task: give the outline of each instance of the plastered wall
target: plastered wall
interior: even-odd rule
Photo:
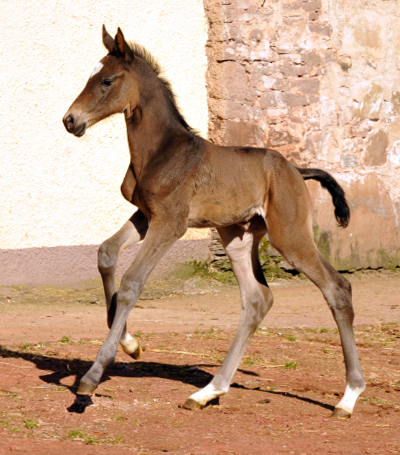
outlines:
[[[101,40],[101,27],[104,22],[112,35],[121,27],[127,39],[137,41],[147,47],[159,60],[176,93],[184,115],[190,125],[207,134],[207,110],[205,80],[206,62],[205,54],[206,22],[202,0],[89,0],[85,1],[69,0],[2,0],[0,11],[0,118],[1,130],[0,153],[0,188],[1,208],[0,251],[98,244],[114,233],[132,215],[133,207],[122,199],[119,188],[129,163],[127,143],[123,116],[115,116],[91,128],[83,138],[77,139],[65,131],[61,120],[69,106],[82,89],[94,66],[106,53]]]

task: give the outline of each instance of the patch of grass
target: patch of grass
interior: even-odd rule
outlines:
[[[207,330],[201,330],[198,328],[196,329],[195,334],[203,338],[210,339],[223,339],[225,336],[224,331],[221,329],[216,329],[212,326]]]
[[[71,341],[71,337],[69,336],[63,336],[60,341],[62,343],[67,343]]]
[[[392,407],[396,406],[395,405],[395,403],[389,402],[385,400],[380,400],[372,397],[370,398],[360,398],[360,401],[363,402],[368,402],[373,404],[382,405],[386,405]]]
[[[288,341],[296,342],[294,341],[296,341],[296,337],[292,335],[288,335],[287,337]]]
[[[124,438],[121,434],[114,437],[102,438],[92,435],[86,433],[80,430],[70,430],[66,436],[75,440],[81,440],[87,445],[100,445],[107,444],[118,445],[124,443]]]
[[[26,419],[24,422],[24,428],[29,429],[37,428],[40,425],[32,419]]]
[[[98,437],[90,435],[86,435],[84,439],[85,444],[90,445],[96,445],[100,443],[100,439]]]
[[[116,435],[116,436],[112,438],[108,438],[101,441],[102,444],[109,444],[116,445],[123,444],[125,441],[124,437],[121,435]]]
[[[182,266],[181,273],[182,278],[186,275],[187,278],[192,277],[197,277],[203,279],[209,280],[213,280],[219,282],[223,284],[236,284],[237,282],[231,268],[230,263],[227,259],[223,261],[218,261],[218,263],[211,263],[207,261],[191,261],[187,262]]]
[[[72,438],[75,439],[79,438],[80,439],[84,439],[85,433],[79,430],[70,430],[67,435],[67,436]]]
[[[85,442],[85,444],[90,445],[98,444],[99,442],[99,438],[88,434],[83,432],[80,430],[70,430],[67,435],[69,437],[76,440],[81,440]]]
[[[325,347],[326,346],[322,347],[322,351],[326,354],[329,354],[331,352]]]
[[[283,368],[288,369],[294,369],[294,370],[296,369],[298,365],[296,361],[289,361],[285,363],[285,367]]]
[[[23,350],[25,350],[32,346],[32,343],[21,343],[20,348]]]
[[[319,331],[319,333],[328,333],[329,331],[329,329],[325,328],[321,328]]]

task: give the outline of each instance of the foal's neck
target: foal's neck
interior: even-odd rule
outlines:
[[[130,117],[126,119],[127,130],[131,161],[135,169],[135,173],[139,175],[144,166],[161,155],[172,152],[179,153],[179,144],[190,141],[194,136],[177,110],[173,100],[161,81],[145,62],[141,62],[136,74],[139,86],[140,96],[140,102]]]

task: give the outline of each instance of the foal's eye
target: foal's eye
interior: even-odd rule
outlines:
[[[107,87],[112,86],[110,85],[114,82],[111,80],[104,80],[101,85],[105,87]]]

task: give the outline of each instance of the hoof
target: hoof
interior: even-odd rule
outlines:
[[[202,405],[195,400],[189,397],[183,405],[179,405],[180,408],[182,408],[190,410],[197,410],[205,408],[205,407],[219,405],[219,397],[216,397],[208,402],[204,405]]]
[[[336,419],[346,420],[350,418],[351,416],[352,415],[348,412],[340,408],[335,408],[335,409],[331,415],[332,418],[338,418]]]
[[[96,387],[87,383],[85,383],[81,381],[79,387],[78,392],[77,390],[77,395],[82,395],[89,396],[93,395],[94,391],[95,391]]]
[[[129,338],[121,342],[121,346],[124,352],[132,358],[136,360],[138,360],[142,355],[143,351],[137,340],[133,338],[128,334]]]
[[[143,353],[143,351],[140,345],[139,345],[135,351],[133,353],[129,354],[128,355],[134,359],[136,360],[140,359]]]
[[[196,401],[190,398],[186,400],[186,402],[182,405],[179,406],[179,407],[190,410],[198,410],[203,408],[205,407]]]
[[[77,395],[77,396],[73,404],[68,408],[67,409],[69,412],[74,413],[83,414],[88,406],[93,405],[93,402],[90,396],[81,395]]]

